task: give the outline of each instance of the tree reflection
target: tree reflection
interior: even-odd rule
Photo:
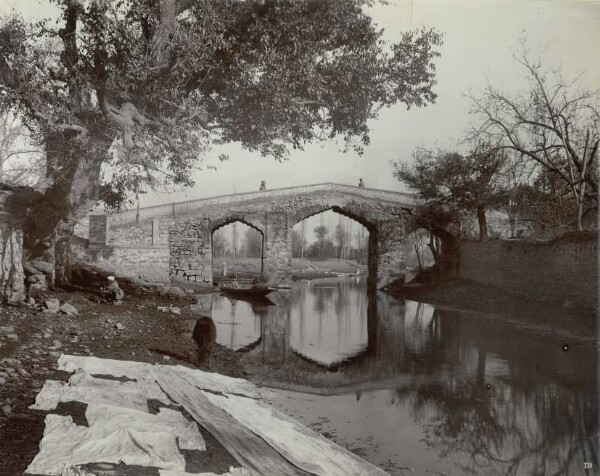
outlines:
[[[530,384],[520,388],[519,380],[514,380],[514,362],[511,370],[510,385],[487,374],[486,364],[491,355],[481,347],[477,351],[475,375],[464,375],[464,366],[451,373],[450,377],[431,384],[396,390],[396,403],[409,404],[414,420],[423,424],[426,444],[439,451],[443,458],[450,455],[459,456],[461,470],[466,474],[497,475],[564,475],[581,472],[583,461],[591,462],[596,469],[598,465],[596,446],[597,436],[597,408],[593,394],[574,391],[556,382],[548,381],[531,388]]]

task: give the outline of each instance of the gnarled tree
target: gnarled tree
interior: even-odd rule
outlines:
[[[568,188],[571,198],[575,204],[576,216],[574,220],[578,230],[583,230],[583,218],[586,207],[598,211],[598,151],[600,143],[600,111],[598,107],[598,93],[580,90],[576,82],[567,83],[557,74],[549,73],[539,60],[534,62],[527,54],[514,58],[523,68],[529,80],[529,88],[520,94],[510,95],[492,86],[488,87],[479,97],[472,96],[474,110],[481,120],[474,135],[499,143],[505,148],[514,151],[523,161],[532,163],[545,174],[554,176]]]
[[[407,32],[398,44],[387,44],[362,7],[371,2],[360,0],[49,0],[61,10],[57,28],[47,21],[31,26],[18,17],[4,19],[0,31],[0,93],[11,107],[19,107],[21,118],[42,143],[46,151],[48,188],[31,209],[25,228],[27,256],[32,257],[44,252],[58,228],[67,234],[61,241],[57,281],[68,280],[69,234],[74,218],[94,207],[103,192],[114,199],[139,188],[141,182],[161,180],[191,185],[190,171],[211,144],[238,141],[245,148],[283,159],[289,147],[301,148],[306,142],[340,136],[359,151],[369,142],[367,122],[383,107],[399,102],[418,107],[433,101],[435,47],[441,43],[440,34],[430,30]],[[111,184],[101,184],[101,167],[109,162],[115,172]]]

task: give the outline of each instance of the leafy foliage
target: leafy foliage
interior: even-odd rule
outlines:
[[[30,26],[18,17],[5,19],[0,32],[0,53],[3,68],[2,97],[26,107],[25,119],[36,127],[69,132],[81,140],[98,140],[102,135],[116,150],[97,159],[111,163],[119,180],[115,190],[138,189],[141,183],[174,182],[191,186],[190,171],[212,144],[235,141],[252,150],[284,160],[290,147],[301,149],[306,142],[340,136],[359,152],[369,141],[367,122],[376,116],[379,108],[402,102],[409,106],[422,106],[436,99],[433,92],[435,47],[441,43],[441,36],[432,29],[406,33],[400,43],[388,45],[363,10],[363,0],[273,0],[240,2],[236,0],[89,0],[53,0],[62,14],[55,27],[49,20]]]
[[[416,192],[431,205],[436,205],[444,209],[444,221],[448,221],[447,213],[458,217],[459,213],[474,212],[485,221],[485,209],[504,203],[507,199],[506,190],[501,176],[507,160],[502,151],[487,144],[477,144],[469,154],[465,155],[455,152],[441,150],[435,151],[419,148],[414,153],[414,163],[409,165],[400,161],[392,162],[394,176]],[[484,228],[485,224],[480,222],[480,237],[484,240],[486,232]],[[435,206],[427,208],[426,216],[430,216]]]

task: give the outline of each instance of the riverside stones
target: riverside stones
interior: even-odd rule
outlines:
[[[60,309],[60,303],[59,299],[55,298],[49,298],[45,300],[44,301],[44,306],[46,307],[45,312],[54,313],[58,313]]]
[[[78,309],[73,306],[73,305],[69,303],[65,303],[60,306],[60,311],[65,314],[72,316],[78,315],[79,313]]]

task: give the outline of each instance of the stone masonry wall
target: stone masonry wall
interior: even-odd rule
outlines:
[[[331,184],[313,186],[280,189],[225,196],[148,208],[111,215],[106,226],[110,238],[106,243],[113,247],[122,246],[137,247],[140,256],[154,248],[168,245],[170,249],[169,266],[170,279],[212,282],[212,233],[220,227],[235,221],[241,221],[259,230],[263,236],[263,272],[270,280],[285,284],[291,277],[291,229],[297,223],[311,216],[330,209],[354,219],[368,228],[372,237],[370,245],[369,279],[380,287],[404,271],[404,216],[415,204],[415,197],[407,194]],[[94,242],[91,234],[97,230],[101,235],[104,229],[100,225],[92,226],[93,215],[90,222],[90,243]],[[391,234],[395,234],[394,239],[390,240]]]
[[[118,275],[144,279],[149,281],[158,282],[169,282],[169,250],[168,246],[157,247],[147,246],[111,246],[90,244],[87,252],[89,261],[94,264]]]
[[[459,277],[499,287],[509,292],[532,299],[555,300],[559,301],[570,300],[589,308],[598,308],[598,247],[596,240],[568,243],[533,243],[513,241],[466,242],[461,244]]]

